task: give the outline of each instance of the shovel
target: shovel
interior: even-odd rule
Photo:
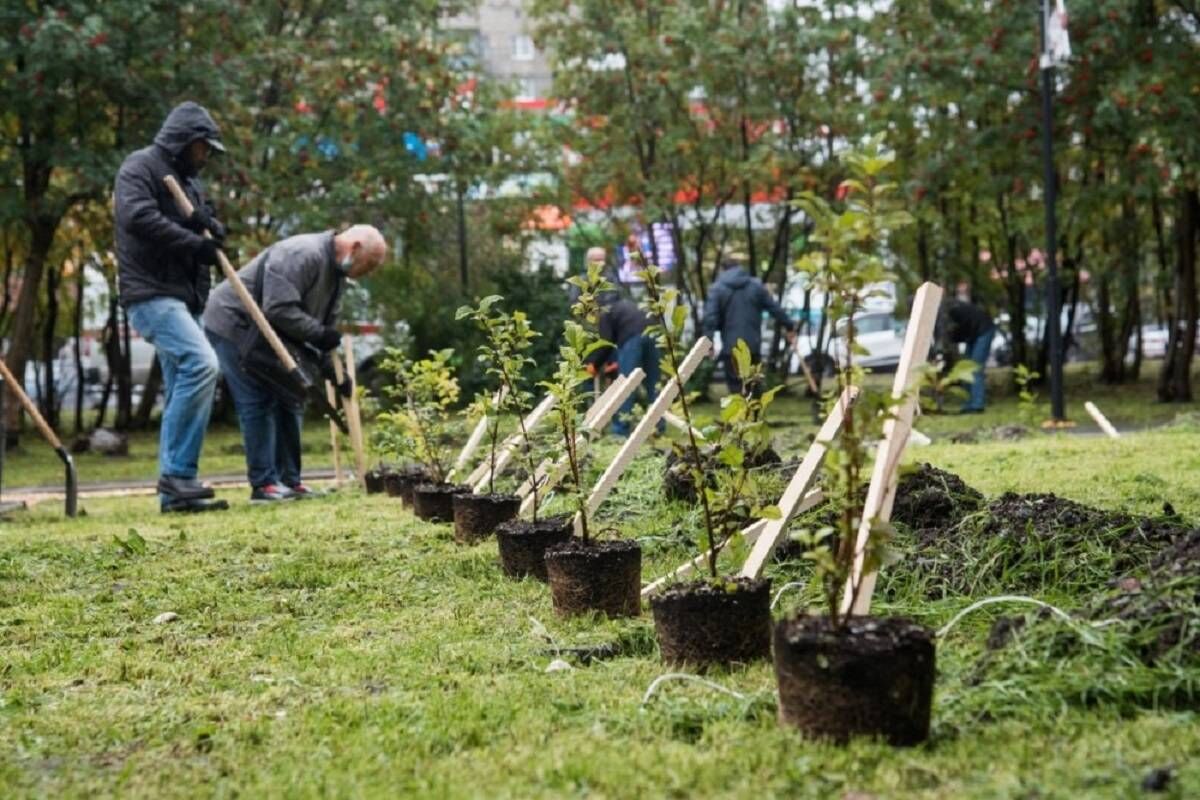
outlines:
[[[53,430],[47,423],[2,359],[0,362],[0,373],[29,416],[40,433],[53,448],[65,467],[65,512],[68,517],[75,517],[77,512],[77,499],[78,483],[76,469],[72,458]]]
[[[282,374],[269,376],[269,379],[281,383],[289,395],[300,396],[307,395],[321,414],[327,417],[345,433],[349,433],[348,427],[339,412],[329,401],[321,386],[314,383],[304,371],[300,369],[292,355],[277,335],[245,286],[223,251],[217,250],[217,256],[220,267],[250,317],[280,361],[283,368]],[[173,176],[167,175],[163,179],[174,200],[179,211],[186,220],[195,212],[192,203]],[[210,232],[204,231],[204,237],[211,238]]]

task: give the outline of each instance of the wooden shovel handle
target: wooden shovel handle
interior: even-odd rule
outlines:
[[[292,356],[277,335],[224,253],[218,249],[217,255],[219,264],[226,278],[232,286],[242,304],[274,352],[289,372],[295,372],[298,368]],[[173,176],[167,175],[163,179],[180,212],[186,219],[194,213],[194,207],[189,199]],[[211,238],[210,232],[205,231],[203,235],[207,238]]]
[[[43,437],[57,450],[63,449],[63,445],[55,433],[42,416],[35,405],[25,392],[3,360],[0,360],[0,370],[9,388],[19,401]]]

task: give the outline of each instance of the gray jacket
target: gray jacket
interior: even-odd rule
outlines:
[[[336,262],[332,232],[296,235],[280,241],[269,247],[237,272],[253,297],[258,295],[260,275],[264,282],[261,288],[262,309],[267,319],[280,336],[299,344],[314,341],[324,329],[333,325],[337,317],[345,275]],[[212,292],[203,315],[204,327],[213,333],[235,342],[253,324],[230,284],[226,280]]]
[[[722,355],[731,354],[738,339],[744,340],[755,358],[761,357],[761,337],[762,313],[766,311],[788,330],[794,330],[796,326],[759,279],[749,276],[742,267],[726,268],[712,286],[705,304],[703,323],[704,333],[710,337],[719,332],[722,340]]]

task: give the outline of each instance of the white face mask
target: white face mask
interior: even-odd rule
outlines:
[[[348,255],[338,264],[338,268],[344,275],[349,275],[353,265],[353,257]]]

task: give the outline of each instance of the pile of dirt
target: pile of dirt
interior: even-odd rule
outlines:
[[[693,473],[694,459],[684,458],[673,450],[667,454],[663,480],[663,491],[668,499],[692,504],[698,501]],[[773,448],[768,447],[759,454],[746,456],[748,465],[751,469],[774,468],[783,464],[781,457]],[[718,469],[717,450],[716,446],[708,446],[701,449],[706,474],[710,475]]]
[[[892,514],[892,521],[900,523],[917,532],[929,530],[946,530],[954,527],[965,517],[980,510],[984,503],[983,495],[954,474],[923,463],[913,470],[904,472],[899,479]]]
[[[1132,649],[1144,662],[1152,664],[1166,658],[1193,662],[1200,657],[1200,529],[1191,531],[1157,556],[1146,576],[1127,575],[1113,582],[1112,592],[1095,605],[1088,616],[1095,620],[1120,619],[1126,626]]]

